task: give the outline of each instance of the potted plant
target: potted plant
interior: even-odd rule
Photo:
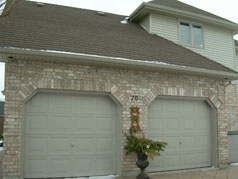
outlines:
[[[164,142],[154,141],[150,139],[144,137],[138,137],[132,134],[132,133],[129,135],[127,135],[127,143],[125,147],[126,153],[126,155],[133,154],[131,153],[136,153],[137,155],[137,160],[136,165],[140,168],[141,172],[140,173],[137,177],[137,179],[149,179],[148,175],[144,171],[147,166],[148,168],[149,163],[148,158],[151,160],[153,160],[155,156],[160,156],[160,152],[163,151],[167,143]]]

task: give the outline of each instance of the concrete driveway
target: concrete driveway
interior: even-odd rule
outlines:
[[[149,174],[150,179],[238,179],[238,166],[230,166],[225,169],[216,169],[212,168],[206,169],[201,169],[186,171],[169,172],[165,173],[164,172],[158,173],[157,174],[153,173]],[[135,179],[135,177],[126,177],[122,179]]]
[[[183,171],[166,172],[156,173],[149,173],[149,175],[150,179],[238,179],[238,166],[230,166],[225,169],[208,168],[204,169],[199,169]],[[0,179],[2,178],[2,151],[0,151]],[[134,179],[137,177],[120,177],[120,179]]]

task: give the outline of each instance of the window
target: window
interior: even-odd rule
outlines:
[[[187,45],[197,47],[203,47],[203,35],[202,28],[201,26],[188,23],[180,22],[180,43],[184,45]]]

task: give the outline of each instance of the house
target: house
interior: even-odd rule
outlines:
[[[227,166],[228,156],[227,132],[230,127],[231,122],[235,123],[235,116],[228,115],[228,111],[235,110],[235,98],[226,101],[236,86],[230,82],[238,79],[238,74],[234,65],[235,60],[233,35],[238,31],[238,25],[216,16],[176,1],[163,1],[144,3],[130,15],[129,19],[119,15],[69,7],[25,1],[21,0],[13,6],[6,5],[5,10],[6,14],[0,18],[0,47],[1,61],[6,63],[5,87],[5,105],[3,175],[3,179],[18,178],[41,178],[109,175],[113,174],[122,175],[135,175],[138,170],[135,165],[135,156],[126,156],[123,147],[126,141],[125,135],[131,127],[130,114],[130,107],[135,106],[140,109],[140,127],[146,135],[154,139],[168,142],[165,152],[150,165],[149,172],[174,170],[214,166],[223,167]],[[175,22],[175,26],[170,23],[171,19]],[[174,40],[175,35],[181,39]],[[185,32],[190,32],[188,37]]]
[[[0,134],[4,133],[3,132],[3,128],[4,116],[4,102],[2,101],[0,101]]]

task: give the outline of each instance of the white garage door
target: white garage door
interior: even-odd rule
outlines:
[[[24,136],[25,142],[24,169],[24,178],[31,178],[58,177],[84,176],[103,175],[115,174],[115,143],[116,135],[115,124],[116,108],[114,102],[107,96],[91,95],[73,95],[62,93],[39,93],[26,103],[25,122],[25,132]]]
[[[151,139],[167,142],[168,144],[161,156],[156,158],[150,165],[149,171],[161,171],[192,168],[203,167],[211,166],[211,136],[210,117],[210,113],[209,106],[203,101],[188,100],[170,99],[156,99],[151,105],[149,109],[149,116],[148,133]]]

